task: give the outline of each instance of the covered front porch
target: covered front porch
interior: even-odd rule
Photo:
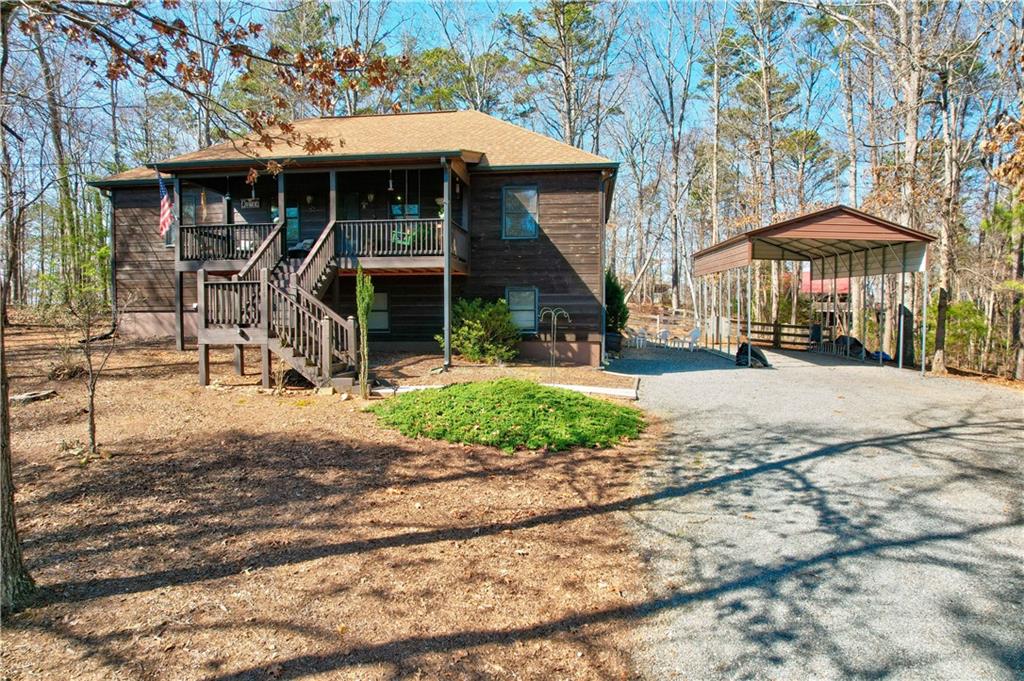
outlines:
[[[443,271],[445,247],[445,167],[418,166],[320,170],[285,170],[276,176],[262,175],[251,185],[244,174],[210,175],[179,175],[174,183],[180,214],[175,262],[179,271],[238,272],[254,256],[263,242],[280,226],[282,251],[293,259],[303,260],[327,238],[334,240],[332,254],[341,270],[354,270],[359,264],[366,270]],[[457,174],[452,181],[449,208],[454,271],[468,273],[468,183]]]

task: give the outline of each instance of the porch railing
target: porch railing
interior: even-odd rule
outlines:
[[[235,224],[183,225],[179,226],[178,260],[248,260],[275,228],[277,223],[237,223]]]
[[[330,268],[336,266],[335,260],[336,254],[336,231],[333,223],[329,223],[320,236],[298,269],[293,275],[295,286],[301,290],[314,293],[319,293],[315,289],[323,276],[328,273]]]
[[[338,253],[343,256],[354,257],[405,256],[428,255],[443,255],[443,219],[397,219],[393,220],[337,221],[338,238]]]
[[[200,323],[203,328],[214,326],[226,326],[255,327],[260,326],[262,320],[260,300],[261,281],[215,280],[206,280],[205,271],[201,270],[197,275],[198,280]]]
[[[281,219],[257,248],[236,276],[239,280],[258,281],[260,276],[260,270],[265,269],[272,272],[284,254],[287,248],[286,239],[285,222]]]

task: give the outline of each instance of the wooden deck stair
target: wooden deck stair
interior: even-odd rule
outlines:
[[[308,256],[300,262],[287,257],[283,223],[279,223],[236,276],[229,280],[209,280],[204,269],[198,270],[198,333],[200,353],[200,383],[206,385],[209,379],[209,344],[228,344],[236,346],[236,357],[241,357],[240,348],[246,345],[261,346],[263,385],[270,387],[271,355],[276,356],[316,386],[346,390],[353,385],[358,358],[356,324],[354,318],[342,318],[320,299],[336,274],[332,223],[327,227]]]

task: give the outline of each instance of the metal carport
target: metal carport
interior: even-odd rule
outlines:
[[[927,247],[936,237],[842,205],[836,206],[802,215],[737,235],[700,251],[693,256],[693,275],[707,284],[700,287],[700,310],[707,309],[707,296],[711,296],[716,313],[716,338],[721,338],[721,312],[727,312],[726,319],[732,318],[733,302],[739,320],[741,290],[740,273],[746,268],[746,336],[749,351],[752,332],[752,263],[756,260],[810,262],[811,281],[862,278],[890,274],[901,274],[901,308],[904,304],[905,275],[920,272],[924,278],[921,322],[922,376],[924,372],[927,302]],[[899,366],[903,364],[903,314],[899,314]],[[885,307],[883,303],[879,325],[880,331],[884,323]],[[884,277],[881,277],[881,297],[884,302]]]

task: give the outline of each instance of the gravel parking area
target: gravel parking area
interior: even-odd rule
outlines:
[[[1011,679],[1024,677],[1024,522],[1022,436],[1024,429],[1024,391],[954,379],[922,378],[911,372],[798,353],[768,353],[773,369],[742,369],[708,353],[656,350],[633,353],[615,364],[612,370],[641,374],[641,405],[664,418],[670,433],[658,468],[649,474],[651,503],[632,508],[632,527],[649,565],[653,594],[638,620],[641,673],[656,679],[747,678],[884,678]]]

